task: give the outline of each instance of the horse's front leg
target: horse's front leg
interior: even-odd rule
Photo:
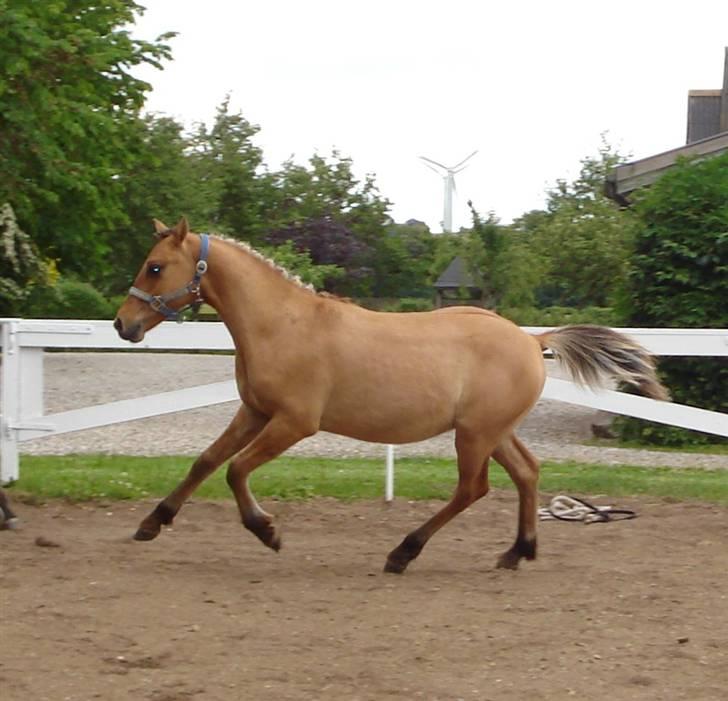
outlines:
[[[280,535],[271,515],[264,511],[257,502],[249,487],[248,480],[250,473],[258,467],[279,455],[300,440],[315,433],[319,429],[314,421],[280,413],[274,415],[252,441],[231,460],[227,473],[227,481],[237,501],[243,525],[254,534],[267,546],[278,552],[281,546]]]
[[[254,439],[257,434],[265,424],[266,419],[244,405],[242,405],[227,428],[195,461],[184,480],[165,498],[157,506],[141,523],[134,536],[136,540],[144,541],[154,539],[160,532],[161,526],[170,524],[185,501],[190,497],[197,487],[225,461]]]

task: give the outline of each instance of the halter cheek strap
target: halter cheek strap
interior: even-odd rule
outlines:
[[[201,279],[208,269],[207,259],[210,245],[208,234],[200,234],[201,242],[200,255],[195,268],[195,273],[191,281],[181,288],[161,295],[152,295],[134,286],[129,289],[129,294],[149,304],[153,310],[161,314],[168,320],[175,320],[181,323],[183,321],[181,314],[187,310],[200,304],[203,300],[200,294]],[[176,310],[169,307],[167,303],[189,295],[195,295],[195,301]]]

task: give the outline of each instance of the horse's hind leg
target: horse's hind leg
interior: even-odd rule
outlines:
[[[502,441],[493,453],[493,458],[504,467],[515,484],[519,494],[519,511],[517,536],[514,545],[499,557],[497,564],[498,568],[517,569],[521,557],[530,560],[535,559],[537,540],[536,532],[538,500],[537,491],[539,472],[539,462],[515,435],[511,434]]]
[[[388,555],[384,571],[392,573],[402,573],[411,561],[417,557],[426,543],[434,534],[454,517],[476,501],[486,495],[489,490],[488,477],[488,466],[489,454],[493,446],[481,436],[473,436],[463,429],[457,429],[455,442],[458,459],[458,467],[459,477],[457,486],[453,496],[446,506],[420,527],[406,536],[402,543]]]
[[[183,481],[165,498],[157,506],[141,523],[134,536],[135,540],[151,540],[159,534],[162,525],[170,524],[182,505],[192,494],[196,488],[226,460],[236,453],[254,438],[265,423],[265,419],[248,408],[242,405],[227,428],[195,461]]]

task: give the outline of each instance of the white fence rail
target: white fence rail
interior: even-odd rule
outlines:
[[[112,349],[136,352],[141,350],[200,351],[234,350],[232,339],[222,323],[189,322],[182,325],[171,322],[164,322],[140,343],[133,346],[119,338],[109,321],[79,321],[0,319],[2,351],[2,363],[0,431],[0,483],[16,480],[19,475],[19,444],[28,440],[237,400],[238,396],[234,381],[215,383],[47,415],[44,411],[43,392],[43,356],[45,348],[84,349]],[[661,402],[613,391],[592,392],[568,381],[548,378],[543,397],[728,437],[728,414],[670,403]],[[620,329],[658,356],[728,356],[728,329],[628,329]],[[393,447],[387,447],[385,494],[390,499],[393,491]],[[526,327],[526,331],[537,333],[548,329],[544,327]]]

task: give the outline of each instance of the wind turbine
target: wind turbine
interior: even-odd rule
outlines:
[[[421,160],[425,161],[425,165],[443,178],[444,184],[444,205],[442,226],[445,233],[452,233],[452,196],[456,189],[455,184],[454,175],[464,169],[466,164],[478,151],[476,150],[464,159],[454,166],[448,167],[427,157],[420,156]]]

